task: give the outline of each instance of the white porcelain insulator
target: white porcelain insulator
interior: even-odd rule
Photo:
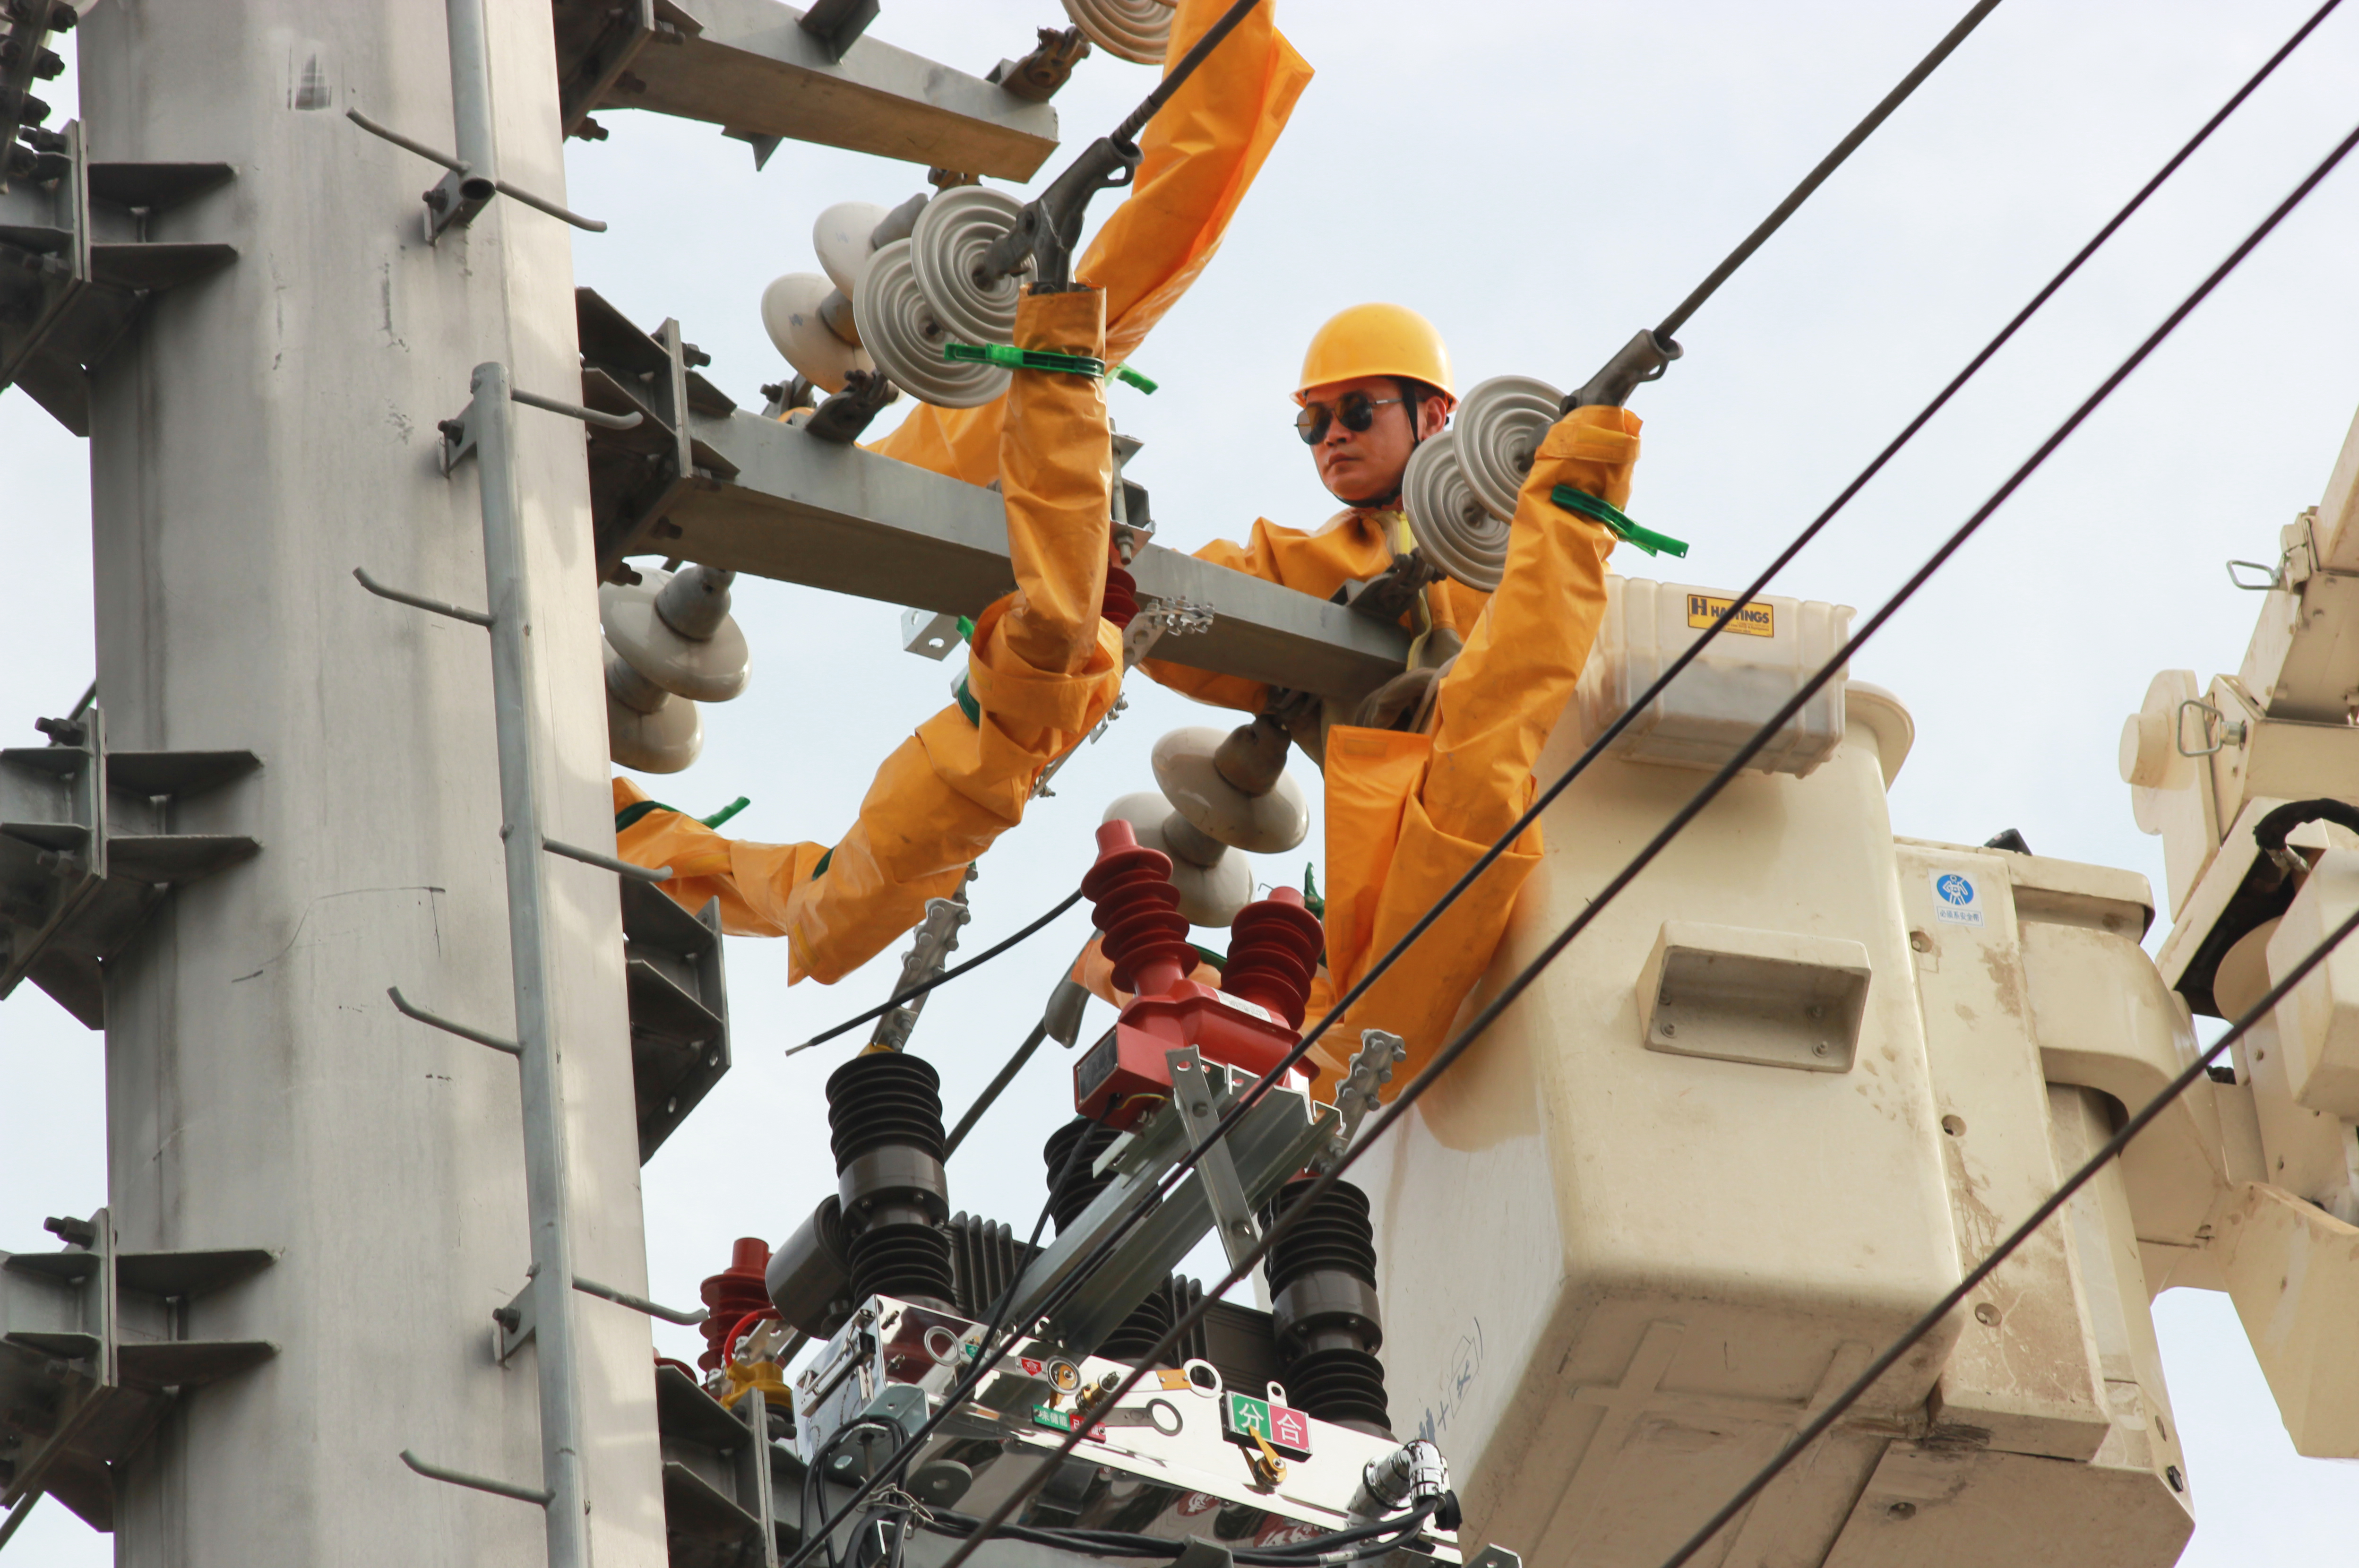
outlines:
[[[1455,581],[1484,593],[1495,592],[1503,574],[1510,539],[1509,524],[1490,513],[1475,496],[1463,472],[1458,431],[1446,430],[1421,441],[1413,452],[1404,476],[1401,498],[1410,530],[1423,558]]]
[[[702,744],[701,712],[694,702],[673,695],[653,713],[641,713],[609,694],[607,707],[611,759],[617,765],[646,773],[672,773],[684,770],[696,760]]]
[[[1519,492],[1542,439],[1558,418],[1563,394],[1548,384],[1532,377],[1509,376],[1489,378],[1472,388],[1459,405],[1454,421],[1460,465],[1476,499],[1502,523],[1513,517]]]
[[[989,247],[1017,223],[1022,204],[1003,191],[980,185],[952,188],[933,198],[919,213],[911,238],[911,261],[920,290],[940,321],[962,342],[1002,344],[1012,342],[1021,284],[1015,275],[984,284],[977,277]]]
[[[813,224],[812,244],[821,266],[835,288],[848,296],[854,292],[856,280],[874,247],[870,236],[890,210],[878,202],[843,201],[824,209]]]
[[[638,673],[661,690],[697,702],[725,702],[743,692],[750,679],[750,656],[745,638],[733,616],[724,615],[709,638],[696,641],[684,637],[666,623],[657,609],[656,594],[672,574],[647,567],[638,585],[606,583],[599,587],[601,621],[608,645]]]
[[[821,318],[821,307],[836,290],[829,279],[817,274],[799,273],[781,276],[766,289],[761,302],[762,321],[775,347],[801,376],[832,394],[842,390],[847,374],[853,370],[871,371],[875,367],[869,355],[832,331]]]
[[[1180,896],[1179,912],[1194,927],[1227,928],[1253,896],[1253,870],[1245,856],[1229,848],[1209,866],[1195,864],[1174,851],[1164,832],[1169,822],[1180,819],[1171,802],[1158,791],[1140,791],[1120,797],[1107,808],[1101,821],[1125,820],[1132,824],[1139,845],[1164,852],[1172,861],[1171,880]]]
[[[1094,45],[1124,60],[1141,64],[1160,64],[1168,52],[1174,8],[1158,0],[1062,0],[1067,14]]]
[[[928,404],[948,408],[971,408],[990,402],[1006,389],[1012,373],[995,365],[945,361],[943,345],[963,340],[951,331],[929,305],[919,289],[911,258],[912,241],[901,240],[879,248],[870,258],[853,295],[855,316],[866,352],[894,384]]]
[[[1229,732],[1210,726],[1190,726],[1168,733],[1155,743],[1151,761],[1158,785],[1174,808],[1199,830],[1220,842],[1252,854],[1279,853],[1298,846],[1307,835],[1309,824],[1308,799],[1291,772],[1282,773],[1267,795],[1248,796],[1218,773],[1213,756]]]

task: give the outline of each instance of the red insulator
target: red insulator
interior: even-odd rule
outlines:
[[[1303,895],[1292,887],[1279,887],[1268,898],[1245,906],[1232,925],[1232,942],[1221,983],[1222,989],[1261,1006],[1284,1018],[1289,1026],[1299,1029],[1323,938],[1321,924],[1305,907]]]
[[[761,1238],[745,1237],[734,1243],[730,1268],[703,1280],[700,1292],[708,1314],[701,1327],[708,1346],[699,1359],[698,1366],[708,1372],[721,1368],[730,1341],[749,1317],[776,1316],[764,1281],[771,1250]]]
[[[1176,912],[1180,896],[1169,879],[1172,862],[1162,852],[1139,846],[1130,822],[1118,819],[1103,823],[1096,832],[1099,857],[1081,885],[1093,903],[1093,922],[1103,933],[1102,951],[1113,967],[1113,985],[1140,996],[1161,996],[1194,968],[1197,955],[1186,939],[1190,924]]]
[[[1134,576],[1118,566],[1109,565],[1102,609],[1103,618],[1112,623],[1119,629],[1125,629],[1140,609],[1136,593],[1136,583]]]

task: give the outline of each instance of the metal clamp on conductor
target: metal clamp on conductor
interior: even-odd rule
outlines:
[[[1089,376],[1098,379],[1117,378],[1150,395],[1158,389],[1158,384],[1121,364],[1110,369],[1103,360],[1090,356],[1020,348],[1004,344],[977,344],[946,342],[942,351],[945,361],[986,364],[1010,369],[1023,369]]]
[[[1689,543],[1642,527],[1602,498],[1566,485],[1557,485],[1549,496],[1555,506],[1604,525],[1617,539],[1631,543],[1651,555],[1666,554],[1684,560],[1689,550]]]

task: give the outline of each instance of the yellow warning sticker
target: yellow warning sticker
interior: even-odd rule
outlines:
[[[1775,636],[1774,606],[1766,603],[1753,602],[1745,604],[1729,622],[1724,630],[1744,635],[1766,637]],[[1687,597],[1687,625],[1692,628],[1709,628],[1734,603],[1730,598],[1690,593]]]

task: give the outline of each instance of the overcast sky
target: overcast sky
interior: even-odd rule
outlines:
[[[1658,319],[1951,23],[1963,0],[1484,4],[1276,0],[1317,76],[1212,268],[1134,359],[1163,389],[1112,395],[1168,543],[1241,536],[1257,515],[1307,528],[1332,510],[1291,429],[1288,392],[1308,332],[1343,304],[1389,298],[1426,311],[1450,339],[1462,385],[1511,372],[1575,386],[1639,326]],[[1647,423],[1631,514],[1694,545],[1680,580],[1738,587],[2296,26],[2315,1],[2010,0],[1683,332],[1687,357],[1632,404]],[[2161,883],[2158,842],[2136,833],[2114,758],[2117,730],[2158,670],[2234,670],[2259,602],[2229,587],[2223,559],[2274,559],[2277,528],[2318,498],[2359,397],[2358,169],[2329,182],[2047,466],[1854,666],[1912,708],[1919,739],[1890,800],[1899,833],[1973,844],[2016,826],[2040,854],[2131,867]],[[2359,11],[2334,18],[1983,378],[1775,586],[1799,596],[1873,607],[2359,116]],[[705,126],[612,112],[609,142],[571,145],[569,204],[613,225],[575,244],[577,275],[647,328],[675,315],[741,404],[787,372],[759,327],[757,299],[777,273],[813,269],[810,221],[836,200],[895,202],[922,186],[922,169],[789,144],[757,175],[746,147]],[[943,701],[948,668],[898,652],[893,607],[748,581],[737,595],[756,669],[745,698],[707,711],[704,759],[654,791],[699,813],[750,794],[731,831],[754,839],[832,841],[850,821],[875,762]],[[779,1239],[832,1184],[821,1085],[842,1052],[779,1051],[886,995],[898,951],[834,987],[788,986],[782,944],[729,944],[736,1068],[645,1172],[651,1278],[659,1299],[688,1303],[740,1234]],[[2185,1563],[2244,1564],[2348,1552],[2359,1521],[2359,1471],[2293,1455],[2226,1298],[2177,1290],[2155,1306],[2201,1523]],[[85,451],[19,392],[0,395],[0,533],[20,586],[0,625],[0,738],[36,745],[31,719],[68,708],[92,670]],[[42,1217],[104,1203],[101,1044],[29,985],[0,1007],[0,1250],[48,1248]],[[976,884],[970,954],[1054,904],[1089,860],[1089,828],[1112,796],[1147,786],[1151,740],[1204,713],[1142,681],[1109,737],[1082,754]],[[940,996],[917,1032],[954,1116],[1018,1041],[1087,926],[1082,913]],[[1050,1048],[951,1167],[954,1203],[1023,1226],[1041,1201],[1040,1139],[1070,1114],[1069,1059]],[[873,35],[979,74],[1060,16],[1053,0],[889,0]],[[1056,100],[1069,145],[1102,132],[1153,84],[1152,71],[1097,55]],[[109,1562],[108,1546],[52,1504],[13,1545],[10,1562],[60,1568]],[[1263,879],[1299,881],[1306,848],[1262,862]],[[693,1332],[658,1328],[666,1353],[692,1357]]]

